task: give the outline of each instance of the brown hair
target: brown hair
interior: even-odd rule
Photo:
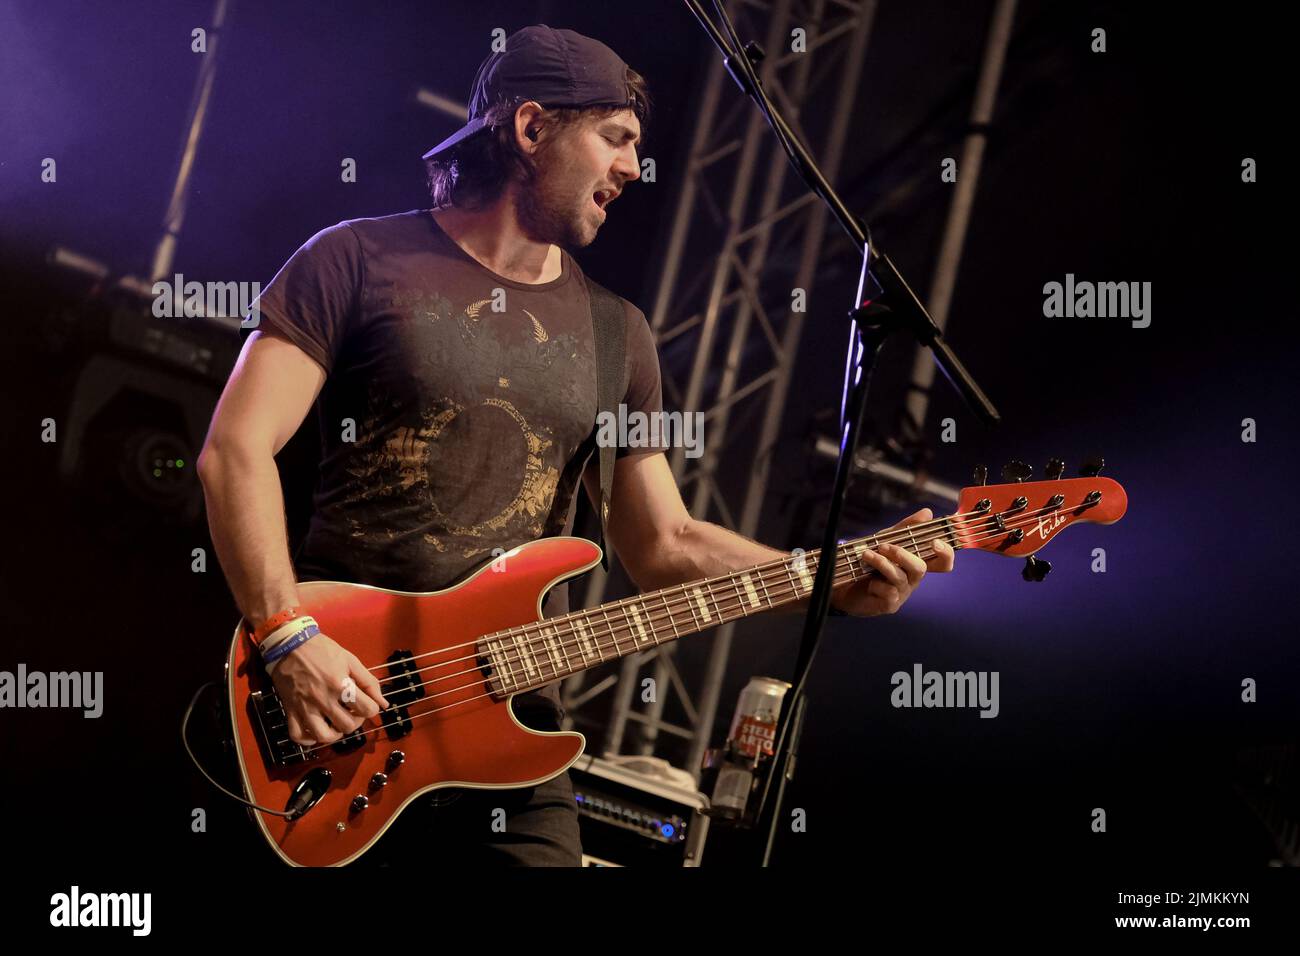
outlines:
[[[518,98],[511,100],[501,99],[486,112],[487,129],[471,136],[443,154],[425,161],[433,208],[439,209],[449,206],[470,209],[480,208],[497,200],[512,177],[526,184],[532,182],[536,174],[536,158],[543,154],[550,141],[549,137],[541,141],[533,156],[521,151],[515,141],[514,116],[524,100]],[[626,72],[627,89],[630,101],[629,106],[543,109],[540,120],[558,132],[586,119],[599,120],[630,108],[641,122],[643,137],[650,110],[650,98],[645,78],[629,67]]]

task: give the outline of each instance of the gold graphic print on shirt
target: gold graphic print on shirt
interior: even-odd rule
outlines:
[[[374,544],[412,537],[385,528],[392,523],[409,525],[409,512],[401,522],[384,521],[384,510],[416,506],[421,513],[419,539],[432,550],[471,558],[487,555],[502,541],[543,537],[560,480],[554,437],[546,427],[535,427],[511,396],[514,375],[535,387],[551,368],[554,349],[571,350],[567,335],[555,341],[533,313],[521,309],[531,325],[530,336],[516,343],[502,342],[500,323],[513,321],[508,315],[478,316],[490,299],[471,302],[452,324],[442,325],[436,312],[425,311],[425,329],[440,325],[444,333],[421,336],[427,360],[434,366],[459,370],[458,393],[424,401],[418,426],[393,423],[393,404],[372,391],[369,412],[358,433],[375,437],[374,448],[357,447],[357,465],[352,469],[358,493],[353,505],[364,501],[371,520],[351,520],[351,536]],[[445,333],[461,341],[449,349]],[[485,450],[483,435],[491,435]]]
[[[547,331],[536,317],[526,309],[522,309],[523,313],[528,317],[532,325],[534,340],[540,344],[547,341],[549,337]],[[493,300],[487,299],[482,299],[472,303],[465,309],[464,316],[477,322],[479,313],[483,307]],[[466,326],[463,322],[463,327],[469,329],[473,326]]]

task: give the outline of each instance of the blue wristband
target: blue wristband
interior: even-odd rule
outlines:
[[[315,625],[308,625],[289,638],[277,644],[264,655],[264,664],[270,664],[285,656],[319,633],[319,627]]]

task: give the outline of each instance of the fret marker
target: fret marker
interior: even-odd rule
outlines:
[[[740,579],[743,584],[752,607],[756,607],[760,606],[760,600],[756,590],[753,585],[750,574],[746,573],[741,575]]]
[[[557,658],[561,656],[561,650],[555,639],[555,633],[553,628],[544,628],[541,632],[548,650],[553,671],[557,671],[556,662]],[[567,666],[567,658],[565,660]]]
[[[584,661],[588,660],[595,655],[586,629],[580,620],[575,620],[575,628],[579,638],[579,645]]]
[[[813,578],[806,566],[806,562],[802,560],[795,562],[795,568],[803,587],[806,592],[811,590],[813,586]]]
[[[705,601],[703,592],[697,587],[692,590],[692,594],[695,598],[703,620],[707,622],[712,618]]]
[[[522,641],[522,639],[519,635],[515,635],[512,639],[516,647],[520,652],[520,658],[524,665],[526,674],[531,678],[536,674],[536,668],[531,649],[527,643]]]
[[[642,624],[640,615],[635,605],[629,605],[627,609],[629,610],[637,631],[640,634],[642,642],[648,641],[649,637],[646,634],[645,628]]]
[[[517,684],[512,668],[508,668],[503,669],[501,662],[506,660],[504,652],[499,641],[491,641],[488,646],[492,653],[494,669],[504,685],[507,678],[511,685]]]

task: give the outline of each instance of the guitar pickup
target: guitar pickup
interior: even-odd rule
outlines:
[[[381,686],[382,693],[392,706],[381,714],[383,725],[390,739],[396,740],[410,733],[412,719],[408,708],[410,704],[426,696],[418,670],[410,650],[397,650],[388,659],[389,677]]]
[[[339,753],[347,753],[357,749],[364,745],[366,741],[366,733],[363,725],[346,734],[338,741],[333,744],[334,750]]]
[[[394,706],[382,712],[381,717],[384,728],[390,740],[396,740],[410,733],[411,727],[411,722],[408,710],[405,706]]]

